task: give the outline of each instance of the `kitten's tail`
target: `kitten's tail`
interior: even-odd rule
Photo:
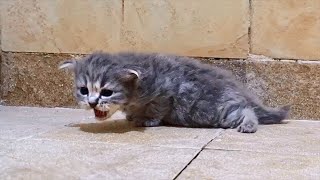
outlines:
[[[272,108],[260,106],[259,105],[254,107],[254,111],[256,115],[258,118],[259,124],[278,124],[282,122],[286,117],[287,119],[290,109],[290,105],[285,106],[278,108]]]

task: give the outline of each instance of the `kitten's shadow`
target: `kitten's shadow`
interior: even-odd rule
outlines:
[[[73,127],[80,127],[80,130],[85,132],[96,133],[124,133],[132,131],[138,131],[142,132],[146,129],[142,127],[135,127],[133,123],[134,122],[132,122],[125,120],[106,120],[108,121],[93,123],[88,123],[70,124],[66,126]]]

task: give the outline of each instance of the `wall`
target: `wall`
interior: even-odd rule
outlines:
[[[2,98],[9,105],[60,106],[74,106],[75,102],[70,95],[72,91],[71,80],[66,73],[57,71],[56,67],[61,60],[73,57],[78,54],[84,54],[99,50],[114,52],[126,50],[172,53],[181,55],[199,57],[204,61],[218,65],[234,71],[238,78],[244,82],[269,105],[293,104],[292,118],[320,119],[320,98],[319,94],[320,70],[320,4],[319,0],[197,0],[110,0],[106,1],[96,0],[33,0],[27,1],[19,0],[1,1],[1,47],[2,51],[1,74],[1,92]]]

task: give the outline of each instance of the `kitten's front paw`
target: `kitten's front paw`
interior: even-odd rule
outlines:
[[[156,119],[152,119],[150,120],[144,121],[143,125],[146,127],[151,127],[160,126],[161,124],[161,120]]]
[[[151,120],[140,121],[136,121],[136,126],[149,127],[153,127],[160,126],[161,124],[161,120],[155,119],[149,119]]]
[[[248,121],[250,122],[246,122],[239,125],[237,129],[239,131],[237,132],[246,133],[255,133],[257,131],[258,125],[256,123],[252,122]]]

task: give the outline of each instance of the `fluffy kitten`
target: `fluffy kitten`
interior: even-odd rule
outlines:
[[[59,68],[67,68],[73,70],[75,77],[75,92],[78,102],[88,108],[92,108],[98,111],[108,111],[108,107],[113,104],[120,105],[126,114],[128,120],[133,120],[137,126],[144,126],[149,127],[153,126],[166,125],[190,127],[221,128],[237,128],[238,132],[248,133],[252,133],[257,131],[258,124],[268,124],[279,123],[286,118],[289,110],[289,106],[285,106],[277,109],[264,106],[235,79],[230,72],[221,69],[207,64],[202,64],[198,61],[194,59],[183,57],[153,53],[149,54],[135,53],[119,53],[115,54],[103,53],[93,53],[80,60],[69,60],[62,63]]]

